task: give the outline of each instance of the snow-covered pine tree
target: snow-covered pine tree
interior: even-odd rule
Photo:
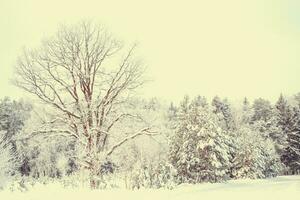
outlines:
[[[212,101],[213,113],[217,115],[221,124],[223,129],[229,131],[229,130],[233,130],[236,128],[235,125],[231,107],[227,99],[222,100],[217,96],[215,97],[214,97]]]
[[[182,167],[182,165],[179,165],[180,154],[182,150],[182,145],[184,142],[184,133],[188,131],[187,128],[187,124],[188,120],[187,119],[189,111],[189,107],[190,101],[188,96],[185,96],[183,100],[180,104],[178,108],[177,113],[175,120],[176,124],[174,126],[174,132],[175,132],[171,138],[169,146],[170,146],[169,151],[169,159],[173,166],[180,171],[180,176],[187,176],[186,173]]]
[[[254,122],[260,120],[267,121],[272,115],[272,106],[270,102],[269,101],[262,98],[257,98],[259,99],[254,100],[252,108],[253,108],[253,114],[251,122]]]
[[[275,127],[273,133],[270,134],[270,136],[273,140],[274,141],[276,146],[275,146],[279,155],[282,156],[283,152],[287,145],[287,142],[288,132],[290,132],[291,123],[292,121],[293,111],[291,107],[283,96],[282,93],[275,105],[274,114],[270,121],[271,124],[277,128],[275,130]]]
[[[181,182],[188,182],[192,183],[201,182],[215,182],[224,180],[226,178],[229,167],[229,148],[226,143],[228,139],[225,133],[218,125],[218,120],[214,114],[206,107],[199,106],[192,102],[190,105],[186,98],[185,98],[180,107],[178,116],[179,118],[174,137],[172,139],[170,150],[170,159],[172,164],[176,168]]]
[[[290,174],[299,174],[300,172],[300,107],[295,107],[293,110],[293,114],[290,120],[289,127],[286,129],[288,130],[287,135],[287,145],[281,157],[282,162],[288,167],[288,169],[287,173]]]
[[[198,107],[202,107],[204,108],[208,107],[207,99],[203,96],[198,95],[196,98],[195,97],[192,103],[196,106]]]
[[[231,164],[234,157],[236,149],[234,141],[235,137],[234,133],[237,128],[238,124],[236,123],[238,120],[236,115],[233,115],[236,113],[233,113],[232,108],[227,99],[222,100],[217,96],[213,98],[212,103],[212,107],[214,115],[217,117],[219,126],[223,129],[228,139],[224,141],[228,147],[229,151],[229,159]],[[227,173],[228,176],[231,177],[232,171],[231,173],[232,166],[230,166],[230,168]]]
[[[280,99],[274,108],[270,102],[264,99],[260,98],[255,100],[253,104],[253,109],[254,111],[253,116],[251,122],[252,129],[259,132],[263,138],[272,140],[275,149],[277,154],[280,156],[286,144],[286,139],[287,137],[284,130],[280,124],[280,121],[282,121],[283,116],[280,116],[283,114],[284,116],[287,111],[288,107],[283,97],[282,95]],[[277,171],[279,172],[283,169],[279,169]],[[278,111],[280,107],[281,111]]]
[[[249,124],[251,120],[253,113],[253,111],[252,111],[250,103],[246,97],[245,97],[243,101],[242,110],[242,123],[245,124]]]
[[[175,106],[173,102],[172,101],[167,111],[167,116],[169,121],[171,121],[175,119],[177,114],[177,110],[178,110],[176,106]]]
[[[281,165],[279,157],[275,150],[273,141],[271,139],[265,138],[263,136],[260,132],[254,129],[254,130],[248,125],[244,125],[239,127],[235,134],[235,153],[234,157],[232,161],[232,165],[231,174],[232,178],[264,178],[272,176],[276,176],[281,170]]]
[[[288,131],[289,127],[291,126],[290,121],[291,123],[291,118],[293,114],[293,111],[291,107],[288,103],[286,99],[284,98],[282,94],[281,94],[275,106],[276,110],[276,114],[278,119],[278,125],[284,132]]]
[[[284,148],[285,148],[286,144],[286,140],[287,136],[282,129],[278,124],[278,116],[275,109],[274,110],[273,108],[272,113],[268,118],[263,120],[264,119],[253,121],[252,121],[251,125],[252,129],[254,129],[260,133],[263,138],[270,139],[273,141],[276,151],[279,154],[277,155],[281,155]]]
[[[293,96],[293,100],[294,99],[296,105],[300,107],[300,92],[296,94]]]
[[[232,152],[231,169],[231,178],[263,178],[277,175],[282,171],[282,166],[277,152],[276,137],[280,133],[280,129],[278,129],[275,116],[270,103],[268,101],[261,99],[255,101],[252,108],[246,98],[243,102],[241,117],[239,118],[237,129],[232,134],[232,140],[233,148],[231,148]]]

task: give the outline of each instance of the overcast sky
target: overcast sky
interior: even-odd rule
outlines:
[[[72,24],[84,19],[90,19],[103,24],[118,37],[127,42],[133,42],[138,41],[141,54],[148,66],[148,75],[154,80],[144,88],[143,92],[146,97],[155,96],[168,100],[179,101],[186,93],[193,96],[198,94],[210,97],[218,95],[232,99],[240,99],[246,96],[252,99],[256,97],[263,97],[272,100],[277,99],[280,93],[291,95],[300,91],[300,1],[294,0],[225,0],[193,0],[156,0],[147,1],[139,0],[102,0],[84,0],[80,1],[70,0],[0,0],[0,23],[1,27],[0,46],[0,97],[6,96],[19,97],[23,96],[20,90],[10,85],[9,81],[13,73],[13,65],[23,46],[32,47],[38,45],[42,38],[53,35],[60,23]]]

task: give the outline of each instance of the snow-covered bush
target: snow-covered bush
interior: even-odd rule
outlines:
[[[31,138],[20,139],[16,144],[17,148],[17,152],[21,161],[21,175],[26,176],[31,176],[36,178],[45,177],[55,177],[60,178],[70,174],[77,170],[77,167],[74,161],[75,152],[72,146],[72,140],[68,140],[65,138],[57,137],[50,140],[46,138],[42,135],[38,135]]]
[[[133,169],[127,178],[127,188],[131,189],[150,188],[166,188],[171,189],[175,186],[176,182],[176,178],[177,172],[175,168],[170,164],[166,161],[162,160],[164,161],[154,162],[149,162],[145,161],[136,163],[135,167]]]

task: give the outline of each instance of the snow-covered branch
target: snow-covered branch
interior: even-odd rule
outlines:
[[[149,127],[145,128],[144,128],[129,136],[125,138],[113,146],[112,147],[107,153],[106,155],[109,156],[119,147],[126,142],[137,137],[137,136],[144,135],[152,136],[159,135],[159,133],[157,132],[151,131],[151,128]]]

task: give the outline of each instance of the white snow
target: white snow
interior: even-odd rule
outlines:
[[[148,189],[134,190],[134,191],[122,189],[98,190],[91,191],[91,190],[79,188],[75,189],[64,189],[58,184],[37,185],[26,192],[15,191],[13,192],[6,190],[0,192],[0,200],[43,200],[47,199],[56,200],[76,199],[87,200],[109,199],[111,200],[118,199],[127,200],[132,200],[136,199],[141,200],[164,200],[168,199],[177,200],[212,200],[216,199],[227,200],[251,200],[265,200],[269,199],[276,200],[296,200],[300,199],[300,176],[282,176],[273,179],[255,180],[236,180],[225,183],[209,184],[211,183],[192,185],[181,185],[172,190],[162,189],[153,190]]]

